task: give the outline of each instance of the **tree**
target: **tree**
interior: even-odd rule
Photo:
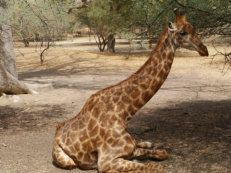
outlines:
[[[115,37],[116,33],[120,32],[127,27],[130,21],[130,16],[132,16],[131,11],[133,2],[132,1],[120,0],[110,0],[112,1],[104,0],[94,0],[92,1],[87,3],[87,8],[80,8],[79,9],[80,5],[76,5],[79,7],[75,11],[73,7],[72,10],[73,14],[74,13],[76,17],[76,21],[78,21],[82,24],[89,27],[92,30],[97,34],[97,41],[100,51],[104,51],[105,46],[107,45],[107,50],[110,52],[115,52]]]
[[[0,25],[0,32],[1,30],[0,37],[0,94],[4,93],[11,94],[26,94],[34,92],[31,90],[24,84],[18,80],[18,75],[16,67],[15,56],[13,48],[13,43],[11,29],[8,16],[7,8],[7,4],[5,0],[0,0],[0,20],[1,18]]]

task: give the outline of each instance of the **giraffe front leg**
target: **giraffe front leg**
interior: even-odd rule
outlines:
[[[144,164],[122,159],[123,158],[119,158],[117,159],[104,161],[100,162],[103,164],[99,164],[99,173],[163,173],[163,168],[160,164],[154,163],[150,163]]]
[[[149,159],[164,160],[168,158],[168,154],[166,150],[162,149],[149,149],[137,148],[133,151],[132,158],[133,159]]]

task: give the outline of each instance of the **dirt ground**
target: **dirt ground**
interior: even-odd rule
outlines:
[[[72,117],[79,112],[88,97],[98,90],[121,81],[137,70],[146,60],[150,51],[146,49],[138,49],[127,55],[128,45],[120,43],[117,48],[117,54],[99,53],[92,40],[80,38],[71,42],[64,42],[57,44],[46,53],[44,65],[40,65],[38,49],[17,47],[15,49],[20,80],[26,83],[40,94],[32,95],[4,96],[0,97],[0,173],[63,173],[67,172],[76,173],[96,173],[96,171],[84,171],[76,169],[71,171],[56,168],[52,163],[51,152],[53,139],[57,123]],[[169,160],[160,162],[164,167],[166,173],[231,173],[231,71],[223,63],[223,57],[216,57],[212,62],[212,56],[206,57],[201,57],[195,52],[181,49],[177,51],[171,72],[164,84],[158,92],[134,117],[130,122],[127,129],[138,141],[150,141],[154,143],[156,148],[166,148],[169,153]],[[228,50],[228,46],[224,44],[217,44],[218,48],[223,51]],[[207,43],[210,55],[216,53],[211,44]]]

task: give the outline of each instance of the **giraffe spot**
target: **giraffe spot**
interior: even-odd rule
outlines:
[[[154,76],[158,75],[157,74],[157,70],[158,69],[154,68],[151,75]]]
[[[123,120],[125,120],[126,116],[125,115],[125,111],[121,113],[119,113],[119,117]]]
[[[105,140],[111,137],[112,136],[111,131],[112,130],[105,130],[104,140],[105,138]]]
[[[136,87],[135,91],[134,89],[131,95],[131,96],[133,99],[137,98],[140,94],[140,92]]]
[[[114,94],[113,98],[113,102],[116,103],[117,103],[120,97],[119,96],[115,96]]]
[[[159,61],[155,59],[153,62],[153,67],[156,67],[159,63],[157,62]]]
[[[110,123],[111,121],[113,125],[115,122],[116,120],[117,122],[118,117],[117,119],[116,115],[112,115],[110,119]]]
[[[165,43],[164,41],[165,46],[168,46],[169,44],[168,39],[165,39]]]
[[[117,106],[117,112],[121,112],[124,108],[124,104],[121,102],[119,102]]]
[[[114,107],[112,103],[107,102],[106,109],[107,112],[115,110],[114,109]]]
[[[102,148],[104,150],[102,151],[107,151],[109,147],[105,141]]]
[[[111,146],[114,147],[122,147],[124,144],[124,142],[120,140],[115,140],[115,138]]]
[[[158,77],[161,77],[159,78],[163,79],[165,75],[165,71],[163,69],[159,72]]]
[[[128,110],[128,112],[132,115],[134,115],[136,112],[135,107],[134,109],[132,105],[129,105]]]
[[[78,122],[79,129],[83,129],[85,126],[85,124],[81,118]]]
[[[112,144],[113,140],[114,139],[110,137],[107,141],[107,143]]]
[[[70,126],[69,124],[65,124],[63,128],[63,133],[66,133],[68,130]]]
[[[156,90],[157,81],[156,80],[154,81],[153,82],[151,86],[151,90],[154,91]]]
[[[77,121],[74,121],[71,125],[71,129],[74,131],[78,130],[78,125]]]
[[[130,94],[133,90],[131,86],[126,86],[125,88],[125,92],[128,94]]]
[[[65,120],[64,122],[59,123],[56,128],[57,131],[61,129],[65,124]]]
[[[108,118],[106,114],[104,113],[102,113],[99,119],[100,120],[100,124],[107,124]]]
[[[88,124],[88,130],[91,131],[95,126],[97,122],[93,119],[90,119],[89,123]]]
[[[124,95],[122,98],[122,101],[126,104],[130,103],[131,101],[128,96]]]
[[[164,66],[165,71],[169,71],[169,67],[166,63]]]
[[[139,99],[136,99],[133,103],[134,106],[139,109],[139,107],[140,109],[143,105]]]
[[[56,130],[55,136],[58,137],[60,137],[62,134],[63,133],[59,130]]]
[[[92,114],[93,116],[97,118],[98,118],[100,114],[99,107],[97,106],[93,109]]]
[[[78,160],[82,160],[84,153],[82,152],[78,152],[78,157],[77,155]]]
[[[87,103],[87,108],[85,108],[89,111],[93,110],[92,109],[96,104],[99,100],[96,96],[97,95],[92,95],[89,99],[89,101]]]
[[[99,129],[97,125],[96,125],[94,129],[92,129],[89,133],[90,136],[93,137],[97,135],[98,133],[98,129]]]
[[[136,79],[132,81],[133,84],[138,85],[139,83],[138,79]]]
[[[150,100],[152,96],[149,92],[150,91],[147,91],[142,94],[142,98],[144,102],[148,102]]]
[[[67,144],[69,146],[72,142],[70,138],[67,138],[66,142],[66,146]]]
[[[90,111],[91,111],[95,104],[89,104],[87,108],[89,112]]]
[[[71,131],[68,131],[67,134],[68,139],[69,138],[71,134]]]
[[[106,103],[110,102],[110,98],[107,94],[106,96],[102,96],[101,98],[101,102],[102,100],[105,104]]]
[[[74,145],[75,150],[78,151],[79,151],[80,147],[80,145],[77,141]]]
[[[88,141],[87,141],[82,144],[82,148],[83,150],[88,152],[92,151],[92,147],[90,142]]]
[[[66,135],[63,135],[62,138],[62,142],[65,143],[66,137]]]
[[[97,147],[101,146],[102,142],[103,143],[101,138],[99,137],[101,136],[97,136],[91,139],[92,143],[95,147]]]
[[[122,93],[121,89],[117,89],[114,94],[114,95],[119,96],[122,94]]]
[[[173,55],[173,52],[170,52],[168,55],[168,59],[172,59]]]
[[[115,92],[115,88],[111,88],[111,93],[114,93]]]
[[[88,139],[87,130],[85,129],[80,131],[80,135],[79,140],[82,142]]]
[[[100,135],[103,139],[105,134],[105,129],[101,128],[100,129]]]
[[[120,134],[115,130],[113,130],[112,136],[115,138],[119,138],[120,136]]]
[[[166,52],[163,52],[162,56],[165,57],[166,57]]]
[[[161,70],[162,68],[162,64],[160,62],[157,67],[158,70]]]
[[[140,85],[142,89],[144,89],[145,90],[149,88],[150,82],[145,82],[147,83],[144,83]]]
[[[75,153],[76,151],[73,145],[72,147],[71,145],[70,149],[71,153]]]

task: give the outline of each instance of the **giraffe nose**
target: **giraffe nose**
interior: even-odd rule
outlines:
[[[209,55],[207,47],[201,43],[199,46],[199,52],[200,56],[208,56]]]

